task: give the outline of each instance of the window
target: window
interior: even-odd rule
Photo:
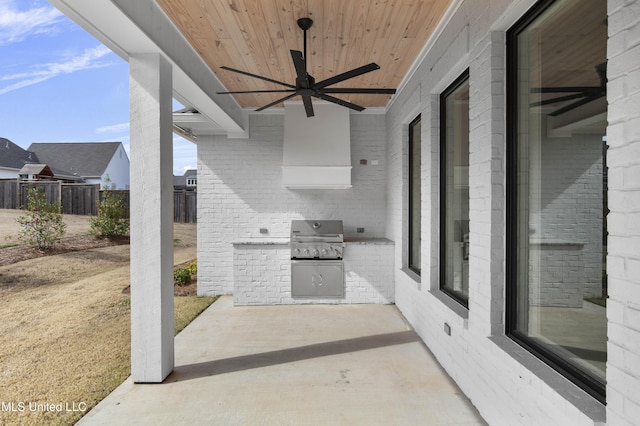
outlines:
[[[468,308],[469,268],[469,112],[469,74],[466,70],[440,97],[440,120],[441,126],[440,149],[440,276],[440,289],[464,306]]]
[[[191,187],[195,187],[197,184],[197,179],[195,178],[187,178],[186,181],[186,186]]]
[[[507,332],[510,337],[600,401],[605,402],[606,330],[606,165],[606,65],[607,23],[606,0],[559,0],[540,2],[507,33],[508,70],[507,219]]]
[[[408,267],[419,275],[421,268],[421,164],[421,118],[419,116],[409,124],[409,219],[409,228]]]

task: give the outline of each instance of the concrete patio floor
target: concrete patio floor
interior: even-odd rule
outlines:
[[[176,368],[163,384],[134,384],[130,378],[85,416],[78,424],[87,425],[103,424],[170,425],[185,424],[234,425],[486,425],[476,410],[442,369],[394,305],[315,305],[234,307],[232,297],[222,297],[177,336],[175,342]]]

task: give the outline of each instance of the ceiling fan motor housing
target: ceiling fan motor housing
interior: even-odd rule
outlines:
[[[301,18],[297,20],[297,23],[299,27],[300,28],[304,31],[306,31],[312,26],[313,22],[313,20],[307,17],[303,18]]]

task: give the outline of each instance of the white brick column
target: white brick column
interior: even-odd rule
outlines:
[[[470,190],[469,316],[471,327],[481,336],[499,335],[504,332],[503,314],[504,308],[504,289],[505,199],[506,195],[504,182],[505,146],[505,103],[504,80],[505,76],[504,55],[505,33],[495,31],[488,34],[488,43],[480,43],[472,53],[474,59],[470,68],[470,166],[469,170]]]
[[[611,425],[624,425],[637,424],[640,413],[640,87],[640,1],[610,0],[608,4],[608,82],[607,86],[608,116],[607,143],[609,147],[607,158],[608,168],[608,205],[610,212],[607,218],[609,236],[607,264],[609,298],[607,302],[608,333],[607,356],[607,423]]]
[[[130,130],[131,188],[130,192],[131,230],[131,362],[133,380],[137,383],[162,382],[174,368],[174,313],[172,264],[173,260],[172,232],[173,222],[172,201],[172,66],[161,54],[140,54],[130,56]]]

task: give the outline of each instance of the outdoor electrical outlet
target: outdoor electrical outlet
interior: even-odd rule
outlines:
[[[446,334],[450,336],[451,334],[451,329],[448,323],[445,322],[444,325],[444,330]]]
[[[260,228],[260,234],[268,234],[268,229],[266,228]]]
[[[357,233],[364,233],[365,229],[363,228],[357,228]]]

